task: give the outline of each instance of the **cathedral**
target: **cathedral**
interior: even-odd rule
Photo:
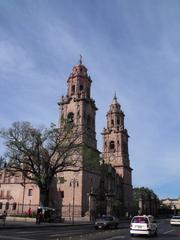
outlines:
[[[128,149],[128,133],[124,123],[124,114],[115,94],[106,115],[107,120],[107,124],[102,132],[103,142],[103,149],[101,153],[97,148],[96,131],[95,123],[97,107],[94,100],[91,96],[91,86],[92,80],[88,73],[86,66],[82,63],[81,57],[79,63],[73,67],[71,72],[67,80],[67,93],[62,97],[58,103],[59,107],[59,119],[58,123],[60,129],[62,126],[62,119],[69,119],[78,129],[82,133],[80,136],[80,141],[86,148],[79,157],[80,167],[78,171],[66,171],[57,175],[51,189],[50,206],[58,210],[60,214],[63,218],[73,220],[79,218],[91,219],[100,213],[116,214],[117,212],[121,215],[130,215],[132,210],[132,170],[130,163]],[[0,171],[0,212],[5,209],[9,212],[14,214],[26,212],[29,207],[35,210],[39,204],[39,193],[38,188],[34,183],[24,179],[21,173],[16,173],[13,177],[4,169]]]

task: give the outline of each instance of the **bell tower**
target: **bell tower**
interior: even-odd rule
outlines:
[[[69,213],[73,219],[76,214],[81,214],[81,216],[86,216],[90,211],[90,193],[99,186],[100,177],[99,170],[99,152],[97,149],[97,145],[95,127],[95,117],[97,109],[95,102],[93,98],[91,98],[91,85],[92,81],[90,76],[88,74],[87,68],[83,65],[82,61],[82,57],[80,57],[79,63],[73,67],[71,72],[67,80],[67,91],[66,95],[62,97],[59,103],[58,103],[60,111],[59,123],[59,127],[63,129],[64,120],[73,123],[73,127],[78,130],[78,143],[82,143],[82,152],[79,152],[77,157],[78,161],[77,165],[79,170],[75,171],[66,171],[59,176],[62,177],[66,180],[61,184],[59,184],[60,191],[64,193],[63,200],[63,204],[62,213]],[[74,210],[75,208],[77,212],[75,214]],[[72,208],[68,206],[74,206]],[[75,170],[77,169],[75,165]],[[62,215],[66,218],[64,214]]]
[[[82,56],[78,64],[74,66],[70,75],[67,81],[67,92],[66,96],[62,96],[61,102],[59,103],[60,109],[61,117],[59,121],[60,126],[63,119],[68,119],[73,122],[73,123],[79,130],[79,131],[83,133],[81,137],[81,142],[90,147],[96,149],[97,145],[95,127],[95,117],[97,108],[96,107],[95,102],[91,97],[91,85],[92,81],[90,77],[87,72],[87,68],[82,64]]]
[[[123,187],[123,203],[125,211],[130,211],[130,208],[132,200],[132,179],[131,172],[132,174],[132,169],[130,166],[129,154],[128,149],[128,138],[129,138],[127,130],[124,125],[124,119],[125,115],[121,109],[121,105],[120,105],[117,100],[116,93],[115,95],[106,116],[107,120],[107,126],[103,131],[102,136],[103,134],[103,151],[102,155],[105,162],[105,163],[110,164],[115,168],[117,174],[122,177]]]

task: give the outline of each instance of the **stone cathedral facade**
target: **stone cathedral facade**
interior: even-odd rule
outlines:
[[[87,68],[82,63],[81,58],[79,64],[74,66],[67,80],[67,92],[60,100],[58,104],[60,113],[59,122],[59,127],[62,127],[62,119],[69,119],[78,129],[82,133],[80,137],[80,142],[84,145],[86,150],[91,152],[91,156],[97,162],[93,163],[93,167],[89,168],[87,164],[87,155],[85,150],[79,157],[80,169],[78,172],[67,171],[59,174],[52,185],[50,200],[51,206],[59,210],[62,217],[73,220],[78,216],[85,217],[89,217],[96,212],[98,204],[103,199],[108,208],[108,214],[111,212],[113,201],[117,200],[121,202],[121,206],[123,214],[131,212],[132,206],[132,180],[131,175],[132,171],[130,164],[128,149],[128,140],[129,136],[124,124],[124,114],[118,101],[115,95],[106,116],[107,118],[107,125],[102,132],[103,142],[102,158],[100,162],[100,153],[97,148],[96,131],[95,124],[97,107],[94,100],[91,96],[91,78],[88,74]],[[33,183],[24,180],[21,174],[17,174],[13,176],[8,175],[5,169],[0,171],[0,211],[3,211],[5,207],[10,212],[15,213],[25,211],[29,207],[34,208],[38,206],[39,202],[39,198],[38,187]],[[7,207],[8,204],[13,207]],[[104,193],[101,192],[104,188]]]
[[[106,116],[107,118],[107,127],[102,131],[103,139],[103,150],[102,155],[105,163],[112,165],[116,172],[122,179],[122,200],[124,211],[127,212],[131,209],[132,205],[132,169],[130,166],[128,147],[128,138],[129,138],[127,130],[124,125],[124,114],[119,103],[118,103],[116,95],[115,95]]]

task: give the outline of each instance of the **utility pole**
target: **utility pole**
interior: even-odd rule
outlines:
[[[23,174],[23,183],[20,184],[23,186],[23,193],[22,206],[22,215],[24,211],[24,205],[25,191],[25,177]]]
[[[72,187],[73,187],[73,201],[72,216],[72,224],[74,224],[74,215],[75,201],[75,191],[76,185],[78,188],[79,184],[79,183],[77,179],[76,178],[72,178],[74,179],[71,179],[69,186]]]

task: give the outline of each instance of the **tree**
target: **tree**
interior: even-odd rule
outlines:
[[[6,164],[5,160],[1,155],[0,158],[0,169],[4,168],[5,164]]]
[[[79,155],[82,150],[81,147],[80,138],[81,134],[76,127],[71,124],[73,123],[65,122],[65,120],[62,128],[56,128],[53,124],[48,128],[35,128],[28,122],[17,122],[13,123],[9,129],[2,129],[0,132],[1,137],[5,138],[6,149],[7,147],[6,157],[8,161],[7,168],[10,171],[18,171],[22,172],[23,176],[38,185],[40,192],[40,204],[43,206],[48,206],[49,202],[49,192],[53,179],[56,175],[58,173],[65,171],[78,171],[80,167],[79,160]]]
[[[136,209],[138,209],[143,212],[141,213],[146,213],[146,211],[152,212],[152,205],[156,205],[158,202],[158,198],[156,194],[151,189],[143,187],[138,187],[140,188],[134,188],[133,191],[134,207]],[[142,203],[142,209],[139,209],[139,204],[140,200]],[[146,209],[143,208],[148,208],[148,210]]]

